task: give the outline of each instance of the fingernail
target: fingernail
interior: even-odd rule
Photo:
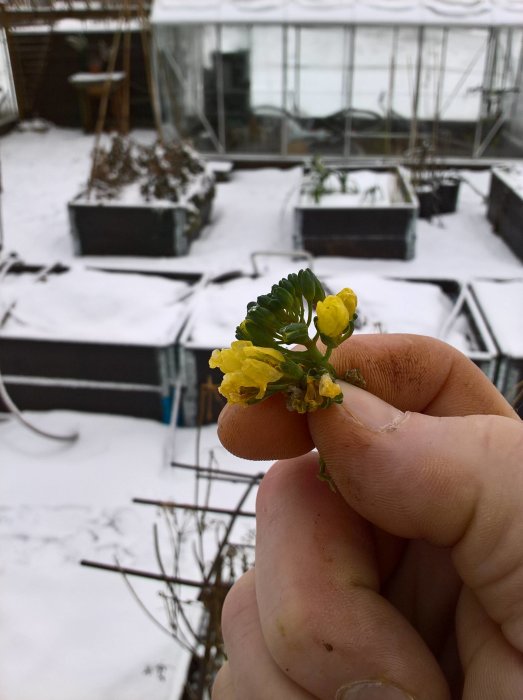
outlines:
[[[339,689],[334,700],[414,700],[413,696],[407,693],[397,686],[379,681],[360,681]]]
[[[344,382],[340,382],[344,396],[343,406],[353,419],[364,426],[372,430],[383,432],[390,430],[394,430],[402,420],[404,420],[407,414],[394,407],[367,391]]]

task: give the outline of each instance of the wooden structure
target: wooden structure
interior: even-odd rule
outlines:
[[[144,59],[142,30],[147,25],[150,8],[150,0],[74,0],[0,0],[0,27],[5,31],[11,63],[20,119],[44,118],[59,126],[74,127],[82,126],[89,131],[95,127],[87,121],[86,95],[69,81],[72,74],[87,72],[99,73],[106,70],[115,33],[123,33],[122,50],[115,69],[126,74],[119,87],[117,120],[107,125],[122,131],[122,124],[131,117],[135,127],[150,127],[153,123],[146,66]],[[96,109],[95,101],[90,94],[88,109]]]

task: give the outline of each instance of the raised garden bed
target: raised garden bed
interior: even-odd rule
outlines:
[[[295,214],[295,245],[317,256],[330,256],[411,259],[415,253],[415,247],[417,203],[414,193],[402,169],[396,167],[367,169],[353,168],[343,168],[328,174],[319,187],[315,170],[305,172]]]
[[[513,280],[480,280],[470,283],[471,291],[480,309],[498,347],[500,353],[498,370],[495,379],[496,385],[501,392],[515,407],[519,414],[523,419],[523,316],[522,312],[523,288],[523,278]]]
[[[166,257],[178,256],[187,254],[191,243],[209,221],[215,192],[213,174],[207,165],[188,147],[180,144],[143,146],[116,136],[109,150],[100,152],[94,166],[89,186],[69,203],[70,228],[76,255],[119,255]]]
[[[494,230],[523,262],[523,169],[520,165],[505,169],[493,168],[492,173],[488,202],[487,217],[492,224]]]
[[[201,276],[177,281],[136,274],[55,268],[40,278],[42,272],[19,265],[7,275],[1,286],[0,368],[7,391],[18,408],[28,410],[68,409],[142,417],[167,422],[170,418],[176,374],[175,344],[187,318],[187,299]]]

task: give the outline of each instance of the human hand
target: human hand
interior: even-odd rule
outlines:
[[[236,583],[223,606],[223,632],[229,659],[216,677],[213,700],[334,700],[398,700],[411,697],[420,700],[515,700],[523,698],[523,423],[489,381],[466,357],[439,341],[417,336],[355,336],[331,358],[341,377],[347,368],[359,367],[367,381],[368,392],[345,385],[345,404],[303,416],[288,412],[278,396],[251,407],[227,406],[220,417],[219,432],[223,444],[235,454],[254,459],[280,458],[263,480],[258,493],[256,567]],[[340,493],[334,493],[317,480],[318,462],[316,453],[306,454],[316,445]]]

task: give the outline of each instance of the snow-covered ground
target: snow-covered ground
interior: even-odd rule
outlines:
[[[123,566],[158,571],[152,536],[153,523],[161,521],[155,508],[131,504],[132,497],[188,502],[195,499],[193,472],[169,466],[170,458],[193,465],[197,448],[196,431],[138,419],[64,411],[32,413],[27,417],[40,427],[59,433],[79,432],[76,442],[54,442],[35,435],[11,418],[0,421],[0,534],[2,550],[0,565],[0,700],[143,700],[176,700],[187,660],[175,643],[145,616],[120,576],[78,566],[81,558],[114,563],[116,557]],[[212,221],[186,257],[174,259],[75,259],[68,227],[67,202],[80,190],[88,175],[92,138],[75,131],[52,129],[46,133],[14,132],[0,141],[3,186],[2,213],[5,252],[15,252],[28,263],[64,263],[81,269],[85,265],[214,273],[235,269],[252,272],[251,252],[290,250],[292,243],[292,201],[297,193],[300,173],[297,168],[286,171],[267,169],[235,172],[230,183],[219,184]],[[458,213],[431,222],[418,221],[416,257],[410,261],[318,258],[313,267],[319,275],[351,286],[351,274],[372,284],[372,276],[473,278],[522,278],[523,265],[491,230],[480,193],[488,193],[489,172],[465,173],[474,188],[462,183]],[[213,425],[202,430],[200,459],[207,466],[210,449],[220,467],[254,473],[269,466],[242,462],[226,454],[218,441]],[[166,624],[159,583],[134,579],[133,584],[144,603]],[[213,485],[210,500],[214,505],[235,505],[243,487],[220,482]],[[261,263],[275,279],[288,272],[284,262],[266,256]],[[188,554],[179,573],[186,578],[198,577],[196,562]],[[253,522],[242,522],[234,540],[243,539]],[[405,310],[410,301],[407,294],[396,303]],[[253,493],[243,507],[253,509]]]

